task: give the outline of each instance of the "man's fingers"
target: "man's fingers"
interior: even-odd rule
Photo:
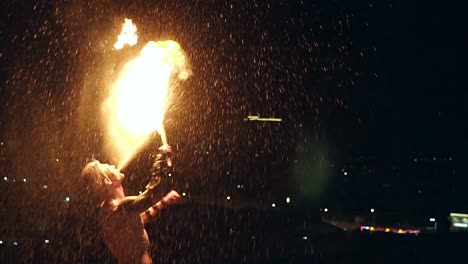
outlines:
[[[169,204],[171,204],[175,203],[180,200],[181,196],[175,191],[173,190],[171,191],[166,195],[164,200]]]
[[[172,152],[172,150],[171,146],[166,144],[167,145],[161,145],[163,146],[159,147],[159,151],[160,150],[164,152]]]
[[[171,195],[181,196],[174,190],[173,190],[168,193]]]

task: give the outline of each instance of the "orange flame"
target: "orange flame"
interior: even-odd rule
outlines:
[[[171,40],[155,42],[151,41],[142,49],[137,57],[126,64],[123,68],[111,89],[111,93],[105,105],[107,112],[105,117],[107,121],[108,141],[119,168],[123,168],[136,153],[145,144],[152,132],[157,131],[161,136],[163,144],[167,144],[163,123],[165,113],[170,103],[169,93],[174,83],[172,79],[183,80],[188,79],[189,71],[184,54],[179,44]]]
[[[132,46],[136,44],[138,40],[138,35],[136,34],[137,30],[136,26],[133,23],[131,19],[129,19],[125,18],[125,21],[122,27],[122,29],[117,41],[114,45],[114,48],[117,50],[121,49],[126,45]]]

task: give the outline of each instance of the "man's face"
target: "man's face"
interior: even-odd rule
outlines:
[[[96,165],[112,182],[113,183],[122,183],[123,179],[124,179],[125,175],[123,174],[113,165],[98,163],[96,163]]]

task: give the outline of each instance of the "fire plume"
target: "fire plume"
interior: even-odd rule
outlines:
[[[163,124],[165,113],[171,102],[170,98],[171,90],[177,81],[188,79],[189,71],[184,53],[179,44],[171,40],[166,41],[148,42],[135,58],[125,64],[111,88],[110,95],[106,104],[105,118],[107,123],[108,142],[119,168],[125,167],[128,162],[145,143],[155,130],[160,134],[163,144],[167,144],[165,132]]]

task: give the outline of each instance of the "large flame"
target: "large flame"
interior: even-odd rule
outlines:
[[[141,50],[138,56],[125,65],[114,83],[106,104],[105,119],[107,119],[108,142],[119,168],[124,167],[128,162],[144,144],[152,133],[156,131],[160,134],[163,144],[167,144],[163,123],[165,113],[170,103],[169,97],[171,86],[175,84],[174,80],[184,80],[188,78],[189,74],[184,54],[179,44],[171,40],[155,42],[151,41]]]

